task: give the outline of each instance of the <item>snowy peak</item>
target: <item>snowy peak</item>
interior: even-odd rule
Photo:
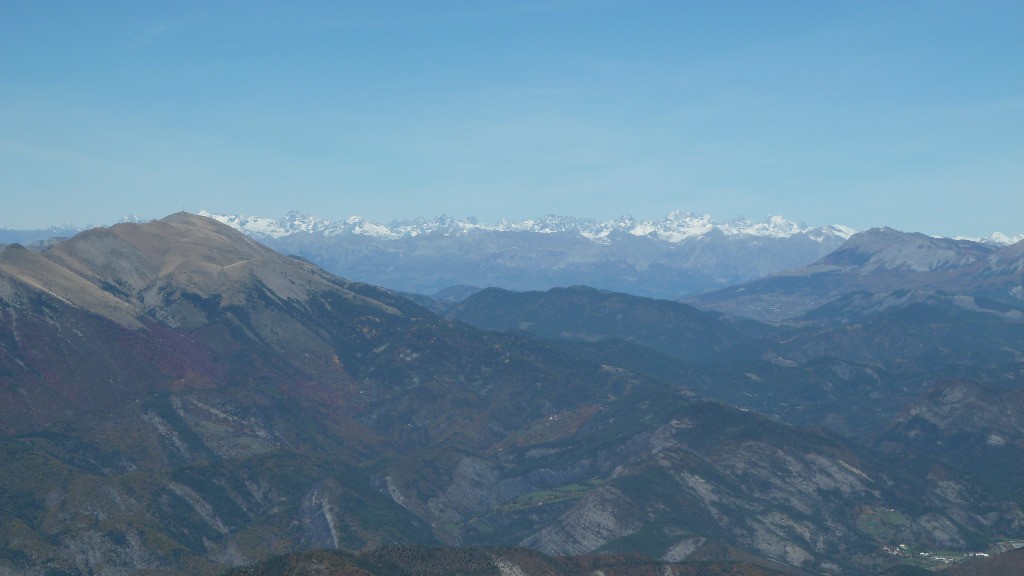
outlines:
[[[564,233],[578,234],[591,240],[604,243],[612,233],[623,233],[638,237],[648,237],[662,242],[675,243],[697,238],[716,231],[726,236],[744,236],[774,238],[784,238],[801,235],[818,242],[839,238],[845,240],[856,231],[843,226],[809,227],[804,224],[790,221],[780,216],[770,216],[758,221],[740,218],[724,222],[717,222],[707,215],[696,215],[690,212],[674,211],[660,219],[639,221],[628,215],[614,220],[600,221],[553,215],[546,215],[537,219],[519,220],[502,220],[495,224],[481,224],[474,218],[457,219],[447,215],[442,215],[430,220],[420,218],[409,221],[399,221],[386,225],[355,216],[340,220],[329,220],[292,211],[279,220],[256,216],[218,215],[202,211],[201,215],[209,217],[256,237],[275,239],[302,233],[327,236],[348,234],[393,239],[439,234],[447,236],[486,232],[528,232],[545,234]]]
[[[342,221],[332,221],[290,210],[282,219],[274,219],[257,216],[241,216],[215,215],[201,210],[199,215],[211,218],[253,236],[269,238],[278,238],[295,234],[305,233],[329,236],[347,232],[352,233],[366,233],[372,230],[372,224],[359,217],[351,217]]]
[[[703,236],[716,228],[715,222],[707,215],[699,216],[689,213],[675,211],[660,220],[636,222],[631,218],[619,220],[620,229],[636,236],[647,236],[671,243],[677,243],[690,238]],[[726,228],[721,230],[726,233]]]

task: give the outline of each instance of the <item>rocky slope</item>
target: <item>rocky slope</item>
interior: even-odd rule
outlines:
[[[945,380],[932,386],[901,411],[885,429],[879,431],[873,438],[873,443],[883,451],[896,454],[928,454],[972,472],[975,477],[995,491],[1005,493],[1018,500],[1024,500],[1024,487],[1018,479],[1024,477],[1024,390],[1017,388],[995,388],[964,380]]]

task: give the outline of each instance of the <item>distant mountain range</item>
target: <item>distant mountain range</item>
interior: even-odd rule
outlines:
[[[956,298],[927,299],[877,310],[844,304],[842,318],[815,318],[777,327],[678,304],[581,287],[524,295],[502,290],[477,292],[442,317],[392,291],[336,277],[303,258],[285,256],[211,218],[178,213],[158,221],[93,229],[37,251],[10,244],[0,255],[0,574],[210,574],[277,555],[322,547],[361,553],[357,556],[319,555],[271,560],[262,574],[323,561],[353,573],[426,574],[422,566],[457,558],[488,573],[518,574],[553,561],[532,553],[423,550],[409,545],[526,547],[550,555],[583,555],[557,565],[626,574],[621,564],[587,554],[641,554],[656,560],[631,563],[641,573],[694,570],[693,559],[726,573],[769,573],[784,563],[786,573],[876,574],[900,560],[890,551],[902,545],[918,554],[995,550],[1024,538],[1021,485],[1015,466],[963,467],[971,446],[986,446],[983,457],[1019,456],[1020,420],[1011,408],[1021,397],[1009,391],[995,404],[972,400],[989,388],[1020,382],[1021,321],[1012,313],[967,312]],[[1000,417],[988,425],[963,421],[955,412],[980,406]],[[930,388],[933,380],[951,374],[980,381],[975,386]],[[972,435],[960,450],[945,451],[922,441],[959,442],[963,432]]]
[[[550,215],[534,220],[503,220],[495,224],[483,224],[472,218],[462,220],[443,215],[431,220],[421,219],[394,222],[386,225],[355,216],[340,221],[319,218],[293,211],[278,219],[253,216],[219,215],[202,212],[200,214],[220,221],[257,238],[278,238],[303,233],[330,236],[353,234],[394,239],[439,234],[447,236],[483,232],[575,233],[600,243],[605,243],[613,232],[627,233],[636,236],[652,237],[665,242],[676,243],[714,233],[730,236],[734,235],[777,238],[804,235],[822,242],[830,236],[848,237],[855,231],[843,226],[810,227],[787,220],[780,216],[771,216],[757,222],[743,217],[725,222],[716,222],[710,216],[676,211],[658,220],[637,220],[630,216],[607,221]]]
[[[532,220],[502,220],[495,224],[443,216],[384,224],[356,216],[343,219],[327,219],[292,211],[280,218],[202,213],[284,253],[298,255],[340,276],[409,293],[432,295],[453,287],[496,287],[517,290],[542,290],[560,286],[581,285],[651,297],[677,299],[715,290],[811,264],[841,246],[856,231],[840,225],[814,227],[773,216],[757,221],[744,218],[722,221],[685,212],[673,212],[661,219],[638,220],[628,216],[604,221],[550,215]],[[73,235],[76,229],[64,227],[34,231],[0,230],[0,244],[18,242],[38,249],[54,242],[50,238]],[[1009,237],[999,233],[973,242],[996,247],[1014,243],[1024,237]]]
[[[292,212],[282,219],[217,215],[207,215],[240,230],[282,252],[298,255],[342,276],[406,292],[432,295],[451,286],[501,287],[520,290],[583,284],[600,288],[655,297],[672,298],[715,289],[811,262],[839,247],[854,231],[843,226],[809,227],[774,216],[758,222],[742,219],[718,223],[707,217],[676,211],[659,220],[638,220],[628,217],[606,222],[554,216],[522,221],[504,221],[491,225],[445,217],[384,225],[356,217],[335,222]]]

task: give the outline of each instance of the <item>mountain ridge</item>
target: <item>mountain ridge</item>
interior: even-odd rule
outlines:
[[[580,285],[662,299],[679,300],[777,274],[787,273],[819,261],[863,234],[841,225],[813,227],[774,215],[757,221],[742,217],[719,222],[706,215],[675,211],[662,218],[638,220],[627,215],[610,221],[550,215],[534,219],[484,224],[473,218],[458,219],[445,215],[383,224],[358,216],[334,220],[293,211],[280,218],[200,213],[227,225],[283,253],[299,256],[337,275],[410,294],[434,294],[454,286],[500,287],[518,291]],[[997,249],[1022,238],[996,234],[980,241],[916,236],[921,244],[962,244]],[[39,252],[66,239],[45,234],[37,236],[0,232],[0,243],[7,237],[21,241],[29,248]],[[992,266],[1021,267],[1024,259],[993,263]],[[125,222],[140,223],[140,218],[130,217]]]
[[[421,217],[383,222],[356,215],[340,218],[325,218],[291,209],[280,218],[252,215],[222,213],[200,210],[196,214],[212,218],[257,238],[279,238],[293,234],[306,233],[328,236],[351,234],[396,238],[457,231],[464,233],[473,230],[510,232],[523,231],[544,233],[577,232],[586,237],[598,240],[614,230],[623,231],[639,236],[653,234],[666,241],[675,242],[709,233],[715,229],[727,235],[744,235],[770,237],[781,237],[802,233],[818,238],[831,232],[847,239],[858,230],[840,224],[811,226],[799,221],[791,221],[780,215],[771,215],[755,220],[742,216],[726,220],[716,220],[709,215],[674,209],[662,218],[637,219],[630,215],[609,219],[583,218],[551,214],[525,220],[499,219],[495,224],[486,224],[473,217],[457,218],[444,214],[431,218]],[[97,226],[66,223],[38,229],[26,229],[0,225],[0,245],[14,243],[25,244],[51,238],[65,238]],[[1004,246],[1024,241],[1024,233],[1010,235],[997,231],[985,236],[929,236]],[[123,218],[117,223],[143,223],[150,220],[132,215]]]
[[[200,215],[212,218],[256,237],[275,239],[294,234],[305,233],[332,236],[347,234],[373,236],[394,239],[432,234],[466,234],[475,231],[500,232],[527,232],[546,233],[573,232],[599,243],[613,232],[627,233],[636,236],[652,236],[672,244],[716,231],[726,235],[745,235],[767,237],[787,237],[801,233],[820,241],[826,234],[848,238],[855,230],[839,225],[813,227],[787,220],[780,216],[768,216],[758,222],[742,217],[722,222],[713,220],[710,216],[681,211],[674,211],[660,219],[638,220],[628,215],[616,219],[601,220],[552,215],[523,220],[500,220],[495,224],[482,224],[476,218],[457,219],[447,215],[441,215],[430,220],[421,218],[383,224],[358,216],[353,216],[340,220],[332,220],[292,211],[279,219],[256,216],[214,214],[200,210]]]
[[[455,285],[503,287],[516,290],[544,289],[575,284],[668,299],[722,287],[814,261],[839,246],[853,230],[840,226],[812,228],[774,216],[757,223],[743,218],[718,224],[709,217],[676,211],[661,219],[639,221],[631,217],[602,221],[553,216],[521,221],[503,221],[490,226],[471,219],[459,220],[448,216],[382,225],[357,216],[334,222],[293,212],[282,219],[207,215],[230,225],[279,251],[300,256],[338,275],[408,293],[431,294]]]
[[[875,228],[854,235],[836,250],[809,264],[732,286],[691,297],[687,301],[700,307],[771,321],[791,319],[853,292],[891,292],[899,290],[937,290],[968,296],[981,296],[1019,307],[1024,301],[1024,240],[1008,245],[1000,246],[960,239],[934,238],[922,234],[902,232],[888,228]]]
[[[0,442],[0,571],[120,574],[145,569],[207,574],[276,554],[318,547],[367,550],[387,544],[528,545],[552,554],[600,551],[641,553],[674,560],[722,544],[808,570],[862,573],[889,560],[881,548],[901,525],[912,529],[911,544],[961,550],[985,548],[993,536],[1024,531],[1020,504],[985,493],[969,476],[930,460],[894,460],[844,439],[786,425],[758,414],[715,402],[607,362],[584,359],[538,339],[484,331],[433,314],[389,291],[332,275],[306,261],[282,255],[209,218],[178,213],[163,220],[87,232],[38,254],[16,246],[0,258],[22,266],[0,271],[0,419]],[[122,305],[141,326],[127,325],[74,292],[98,291]],[[676,303],[682,323],[693,310]]]

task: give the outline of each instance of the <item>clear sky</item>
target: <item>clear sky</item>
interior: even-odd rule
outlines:
[[[779,214],[813,224],[843,224],[862,229],[880,225],[949,236],[1024,233],[1024,2],[944,1],[580,1],[346,2],[43,2],[0,0],[0,225],[16,228],[114,222],[129,214],[149,219],[184,209],[278,217],[292,209],[330,218],[360,215],[382,221],[435,215],[474,216],[485,222],[557,214],[597,218],[660,217],[677,208],[723,219]]]

